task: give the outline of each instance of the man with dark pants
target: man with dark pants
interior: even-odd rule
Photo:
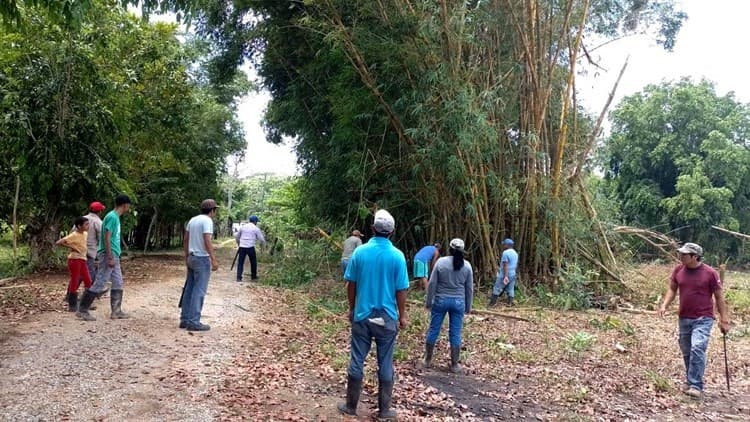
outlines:
[[[179,327],[192,331],[209,331],[210,325],[200,323],[201,314],[211,272],[218,270],[218,262],[212,245],[213,229],[213,222],[218,206],[213,199],[206,199],[201,204],[201,214],[192,218],[186,226],[183,244],[187,270],[187,276],[183,296]]]
[[[345,414],[355,415],[364,376],[363,366],[374,338],[376,344],[379,386],[378,401],[378,418],[382,420],[395,420],[396,412],[390,409],[394,379],[393,354],[396,338],[399,328],[404,329],[407,324],[405,309],[406,296],[409,283],[405,257],[403,253],[392,245],[389,236],[395,231],[395,220],[386,210],[378,210],[372,228],[374,236],[364,245],[356,248],[348,264],[344,278],[348,281],[347,288],[349,307],[348,316],[351,323],[351,356],[348,371],[346,401],[338,404],[338,409]]]
[[[262,245],[265,244],[265,239],[261,230],[257,226],[259,219],[256,215],[250,215],[248,223],[241,226],[235,235],[235,238],[239,248],[238,253],[237,274],[236,281],[241,283],[243,276],[245,257],[249,257],[251,268],[251,280],[257,280],[257,259],[255,245],[259,243]]]
[[[126,319],[130,316],[121,310],[123,294],[123,280],[120,261],[121,253],[121,232],[120,217],[129,211],[131,202],[127,195],[121,194],[115,198],[115,208],[106,215],[102,223],[102,228],[97,257],[99,263],[96,277],[92,286],[84,293],[79,306],[79,310],[76,315],[83,320],[90,321],[96,320],[89,312],[90,306],[95,298],[106,292],[105,284],[110,279],[112,284],[110,293],[111,311],[110,319]]]
[[[679,291],[679,345],[682,353],[686,371],[686,382],[683,388],[684,393],[696,399],[701,398],[704,385],[703,379],[706,363],[706,353],[714,320],[714,298],[721,318],[719,326],[722,333],[726,334],[729,329],[728,311],[723,295],[721,281],[717,272],[707,264],[701,262],[703,251],[702,247],[694,243],[685,243],[678,251],[681,263],[673,270],[663,302],[658,312],[661,318]]]

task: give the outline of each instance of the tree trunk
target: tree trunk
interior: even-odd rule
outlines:
[[[55,263],[54,256],[55,241],[58,240],[60,233],[60,223],[57,219],[50,222],[35,220],[27,225],[27,231],[30,237],[29,242],[31,255],[30,262],[33,269],[48,269],[53,267]]]

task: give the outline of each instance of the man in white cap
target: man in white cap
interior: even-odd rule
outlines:
[[[353,230],[350,236],[344,241],[342,249],[342,255],[340,263],[342,272],[345,275],[347,266],[355,249],[363,244],[361,239],[362,235],[359,230]]]
[[[396,412],[390,409],[394,379],[393,358],[394,345],[399,328],[404,329],[407,324],[405,309],[406,295],[409,284],[405,255],[388,240],[395,229],[395,220],[386,210],[379,210],[375,214],[372,230],[374,236],[365,244],[355,249],[344,276],[348,283],[347,287],[349,307],[348,315],[351,322],[351,357],[348,372],[346,401],[338,404],[338,409],[344,414],[355,415],[364,376],[363,367],[374,337],[377,353],[379,387],[378,400],[378,419],[395,420]]]
[[[714,298],[720,314],[720,331],[725,334],[729,329],[729,320],[727,307],[723,295],[721,281],[716,270],[702,262],[703,248],[696,243],[685,243],[678,251],[681,263],[673,271],[670,278],[669,285],[658,313],[662,318],[679,290],[679,345],[682,353],[686,371],[686,382],[682,391],[691,397],[698,398],[702,396],[704,384],[703,379],[706,363],[706,352],[714,320]]]

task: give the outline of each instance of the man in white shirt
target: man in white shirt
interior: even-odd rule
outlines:
[[[237,282],[242,282],[242,279],[244,267],[245,257],[249,257],[251,266],[251,280],[257,280],[257,258],[255,249],[255,245],[258,243],[265,246],[265,239],[263,233],[257,226],[259,219],[256,215],[250,215],[248,223],[241,226],[235,235],[235,238],[239,248],[238,254],[237,273]]]

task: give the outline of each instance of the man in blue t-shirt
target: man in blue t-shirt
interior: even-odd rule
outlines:
[[[440,258],[441,244],[439,243],[433,243],[435,244],[425,246],[418,251],[414,256],[413,269],[413,277],[421,280],[421,284],[424,290],[427,290],[428,279],[431,273],[434,263]]]
[[[508,238],[503,241],[503,251],[500,262],[500,266],[496,280],[494,285],[491,299],[488,306],[494,306],[503,292],[507,292],[507,302],[509,306],[513,306],[514,292],[517,277],[516,272],[518,261],[518,254],[514,249],[514,243],[512,239]]]
[[[355,249],[346,269],[344,277],[348,282],[347,288],[349,307],[348,315],[351,322],[351,356],[348,373],[346,402],[339,403],[338,409],[345,414],[355,415],[364,377],[363,366],[371,346],[372,338],[376,339],[379,387],[378,402],[379,411],[378,418],[385,419],[396,418],[396,412],[390,409],[394,378],[393,355],[395,341],[399,328],[404,329],[407,324],[405,310],[406,294],[409,284],[406,261],[403,253],[393,246],[389,238],[395,229],[395,220],[385,209],[376,212],[372,228],[374,236],[365,244]]]

